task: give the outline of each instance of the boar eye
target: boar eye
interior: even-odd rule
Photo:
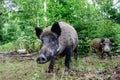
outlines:
[[[112,46],[112,43],[110,43],[109,46]]]

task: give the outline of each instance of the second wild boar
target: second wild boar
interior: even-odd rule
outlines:
[[[105,38],[96,38],[92,40],[90,44],[91,51],[94,53],[95,53],[101,57],[101,59],[104,58],[104,55],[108,55],[110,58],[111,60],[111,56],[110,52],[112,48],[113,39]]]
[[[38,62],[36,63],[43,64],[49,61],[50,61],[50,64],[48,68],[48,72],[54,71],[53,70],[54,64],[57,57],[61,57],[65,56],[65,72],[68,72],[70,68],[70,61],[72,53],[74,52],[74,56],[77,60],[77,56],[76,53],[77,55],[78,41],[78,36],[76,30],[70,25],[64,22],[55,22],[53,25],[46,28],[42,30],[38,27],[35,27],[36,34],[37,36],[42,42],[41,50],[39,51],[39,55],[36,61]]]

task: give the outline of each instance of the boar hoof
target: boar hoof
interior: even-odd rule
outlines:
[[[65,70],[65,76],[69,76],[70,71],[69,68],[66,67]]]
[[[54,72],[52,71],[54,70],[50,69],[45,71],[48,73]]]
[[[69,72],[65,72],[64,75],[65,77],[69,77]]]

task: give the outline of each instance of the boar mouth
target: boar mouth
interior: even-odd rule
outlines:
[[[109,53],[111,51],[104,51],[104,53]]]
[[[104,52],[104,53],[105,56],[110,56],[108,54],[110,53],[108,52]]]

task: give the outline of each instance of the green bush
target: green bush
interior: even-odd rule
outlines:
[[[39,46],[35,44],[38,43],[40,44],[40,42],[35,35],[34,28],[34,26],[38,26],[43,29],[44,28],[47,26],[51,25],[56,21],[63,21],[67,22],[73,26],[77,31],[79,37],[86,37],[87,39],[85,42],[80,40],[79,45],[79,50],[81,53],[79,54],[84,54],[88,52],[89,50],[89,44],[91,40],[98,37],[102,38],[104,37],[113,38],[115,42],[113,43],[118,44],[120,44],[120,40],[119,42],[120,36],[120,27],[119,29],[120,24],[117,22],[118,20],[119,22],[119,15],[116,11],[115,9],[115,13],[113,9],[113,12],[111,8],[112,7],[111,0],[110,0],[108,4],[108,0],[102,1],[97,1],[101,6],[97,8],[96,6],[95,8],[95,3],[91,4],[88,3],[88,0],[46,0],[46,1],[47,9],[45,13],[44,8],[44,2],[45,0],[34,0],[36,1],[30,0],[10,0],[14,3],[19,7],[19,11],[17,12],[9,12],[3,7],[4,3],[4,2],[1,1],[0,8],[2,15],[0,15],[0,40],[1,40],[0,44],[2,44],[14,41],[16,42],[16,45],[23,45],[18,47],[21,48],[25,48],[29,50],[30,52],[33,51],[37,51],[39,48]],[[115,18],[108,17],[113,13],[115,14],[111,16],[113,16],[117,17],[117,21],[116,22]],[[44,17],[48,18],[47,19],[46,21]]]

